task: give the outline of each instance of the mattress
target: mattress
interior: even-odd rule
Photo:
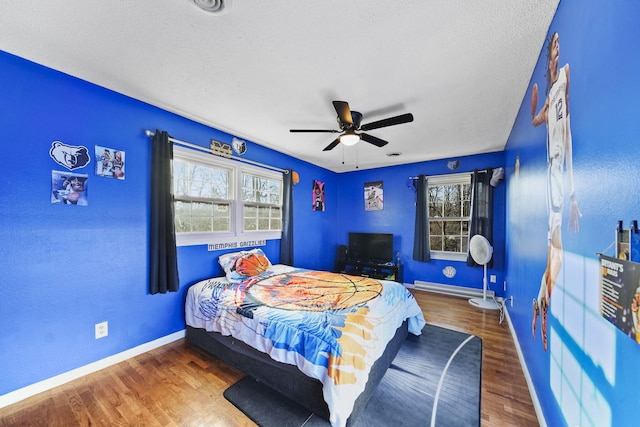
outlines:
[[[421,310],[410,292],[399,283],[361,277],[275,265],[266,274],[233,283],[222,277],[208,279],[198,282],[189,288],[185,308],[186,321],[188,326],[231,336],[264,353],[275,361],[294,366],[304,374],[321,382],[323,397],[329,409],[331,426],[344,426],[352,411],[356,400],[365,388],[372,366],[383,354],[388,343],[395,335],[398,328],[406,319],[409,332],[419,336],[425,323]]]

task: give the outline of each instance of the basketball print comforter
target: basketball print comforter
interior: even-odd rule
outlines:
[[[324,398],[330,410],[331,426],[344,426],[351,412],[355,401],[365,387],[372,364],[378,359],[402,322],[408,320],[409,332],[419,336],[425,323],[421,310],[410,292],[398,283],[342,274],[302,269],[275,264],[268,274],[231,284],[225,277],[202,280],[189,288],[186,303],[186,321],[189,326],[230,335],[269,355],[276,361],[296,365],[304,374],[322,381]]]

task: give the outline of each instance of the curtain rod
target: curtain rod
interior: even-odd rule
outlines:
[[[474,172],[472,171],[468,171],[470,172],[460,172],[449,174],[452,175],[460,175]],[[488,172],[489,169],[479,169],[481,170],[476,170],[479,172]],[[417,179],[420,177],[418,176],[409,176],[408,179]],[[496,168],[491,168],[494,169]]]
[[[246,159],[242,158],[236,158],[229,156],[222,155],[212,149],[169,137],[169,141],[173,143],[181,145],[192,149],[197,150],[203,151],[216,156],[234,161],[251,164],[257,166],[264,168],[269,169],[287,174],[290,172],[288,170]],[[145,134],[149,137],[153,137],[155,133],[149,130],[145,130]]]

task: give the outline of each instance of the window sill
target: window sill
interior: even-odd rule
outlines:
[[[467,262],[467,254],[445,252],[431,251],[430,253],[431,259],[441,260],[456,261],[460,261]]]

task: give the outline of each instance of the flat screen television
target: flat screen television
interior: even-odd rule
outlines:
[[[393,234],[385,233],[370,233],[350,232],[348,240],[348,259],[351,261],[382,263],[393,262]]]

